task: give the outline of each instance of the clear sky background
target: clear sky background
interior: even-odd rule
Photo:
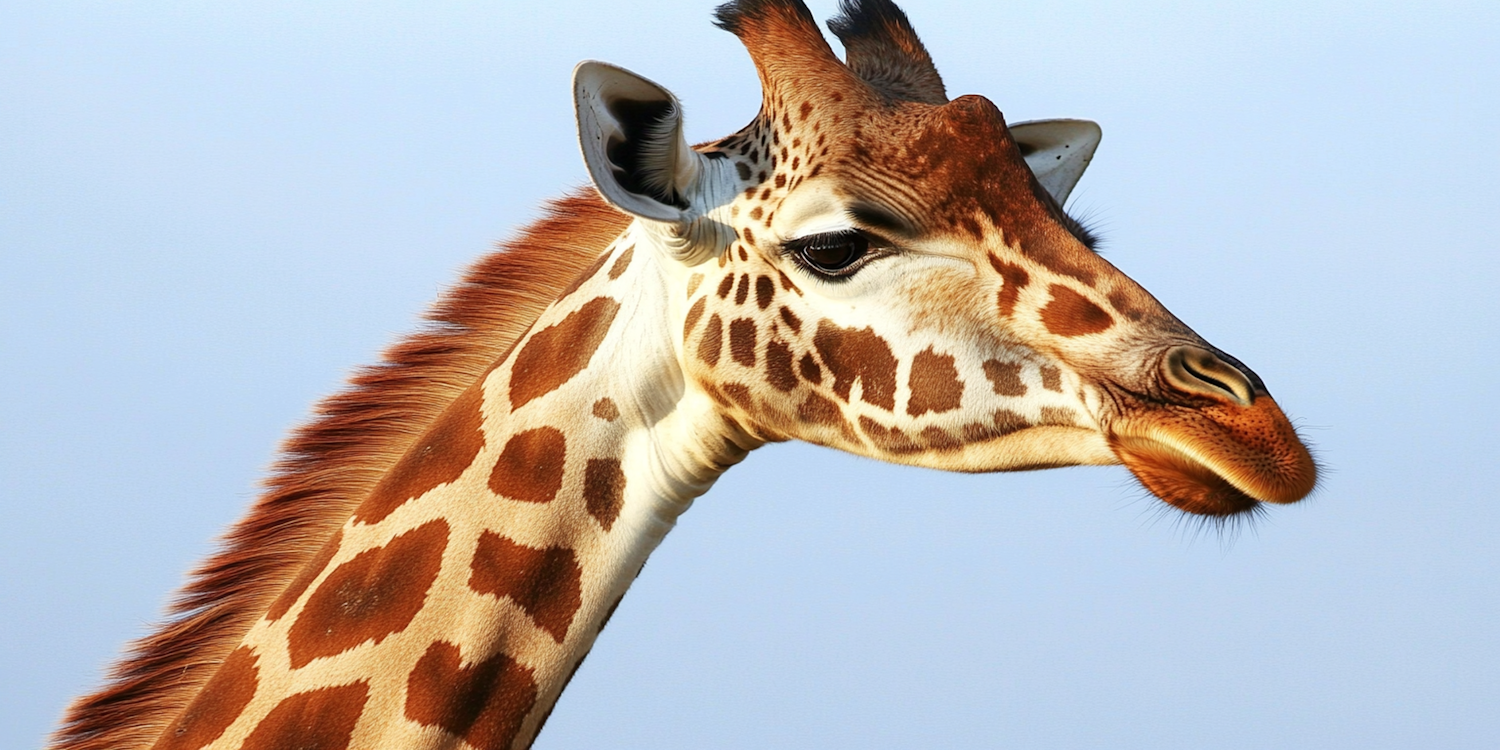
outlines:
[[[1500,160],[1500,3],[909,1],[906,7],[954,94],[984,93],[1013,121],[1064,116],[1099,120],[1105,139],[1072,204],[1103,227],[1108,257],[1208,339],[1255,368],[1328,465],[1321,492],[1226,542],[1163,516],[1119,467],[971,477],[894,467],[797,444],[761,449],[698,502],[655,555],[552,716],[537,748],[1500,748],[1500,505],[1496,501]],[[71,696],[91,687],[125,640],[144,633],[184,574],[249,503],[280,435],[358,364],[371,362],[469,262],[535,215],[540,201],[586,180],[571,121],[570,68],[585,57],[618,62],[670,87],[684,100],[691,140],[732,133],[755,115],[760,93],[744,48],[709,22],[713,0],[658,2],[0,2],[0,748],[36,746]]]

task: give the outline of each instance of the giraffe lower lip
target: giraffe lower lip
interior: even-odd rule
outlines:
[[[1125,465],[1147,490],[1165,502],[1186,512],[1211,517],[1227,517],[1253,511],[1261,501],[1243,492],[1211,469],[1168,444],[1146,438],[1125,437],[1113,441],[1115,451]]]
[[[1282,504],[1296,502],[1312,492],[1317,480],[1317,466],[1274,400],[1262,394],[1249,405],[1219,404],[1198,408],[1146,407],[1116,423],[1109,439],[1111,449],[1148,490],[1170,504],[1196,514],[1223,517],[1251,511],[1261,502]]]

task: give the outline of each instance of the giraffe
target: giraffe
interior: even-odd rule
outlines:
[[[431,327],[400,343],[292,436],[262,498],[182,592],[169,623],[134,646],[103,689],[74,703],[54,739],[54,748],[527,748],[649,555],[696,497],[756,446],[793,438],[893,462],[971,473],[1121,463],[1155,496],[1183,511],[1221,520],[1305,497],[1316,484],[1317,466],[1260,378],[1205,341],[1092,249],[1093,237],[1061,209],[1100,141],[1096,124],[1065,120],[1009,125],[987,98],[952,98],[904,13],[888,0],[846,0],[829,26],[846,50],[840,61],[800,0],[737,0],[717,9],[717,22],[747,47],[764,89],[762,110],[741,132],[694,147],[684,141],[681,103],[655,82],[602,62],[581,63],[573,79],[580,143],[595,191],[570,194],[438,302]]]

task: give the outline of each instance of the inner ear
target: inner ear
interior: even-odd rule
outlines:
[[[611,170],[620,186],[629,192],[649,197],[659,202],[685,210],[690,206],[680,194],[673,183],[675,169],[671,162],[676,145],[677,127],[680,117],[675,102],[670,99],[643,100],[621,97],[605,100],[604,105],[619,129],[606,138],[605,149]]]
[[[604,63],[587,60],[575,69],[574,91],[580,141],[586,165],[601,196],[615,207],[636,216],[675,224],[689,219],[692,190],[699,172],[699,155],[688,146],[683,135],[682,107],[673,95],[663,87],[629,71]]]

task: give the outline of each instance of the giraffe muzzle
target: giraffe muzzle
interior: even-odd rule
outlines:
[[[1255,374],[1231,358],[1198,346],[1178,346],[1169,351],[1162,360],[1161,375],[1169,389],[1196,398],[1177,402],[1137,402],[1112,421],[1109,442],[1114,453],[1151,493],[1186,512],[1223,518],[1252,510],[1262,502],[1282,504],[1298,501],[1310,493],[1317,482],[1317,465],[1291,424]]]

